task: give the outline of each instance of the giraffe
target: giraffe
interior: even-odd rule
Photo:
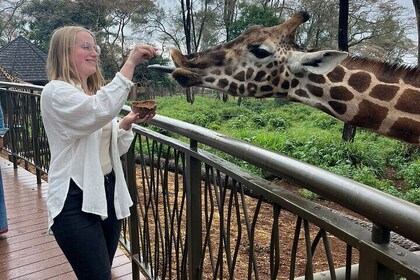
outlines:
[[[11,74],[6,70],[2,67],[0,65],[0,74],[1,74],[10,82],[15,83],[19,83],[30,84],[19,78],[14,76]]]
[[[261,98],[269,97],[284,98],[305,104],[321,110],[346,123],[371,130],[383,135],[416,145],[420,145],[420,72],[418,67],[409,67],[384,63],[370,59],[350,56],[345,52],[334,50],[320,50],[316,51],[301,49],[295,42],[295,30],[310,18],[307,12],[297,12],[289,20],[277,26],[271,27],[252,26],[234,40],[195,54],[185,56],[177,49],[171,49],[171,56],[176,68],[164,71],[171,72],[176,81],[184,87],[198,86],[215,89],[234,96]]]

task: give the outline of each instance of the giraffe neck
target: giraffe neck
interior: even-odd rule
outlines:
[[[26,83],[26,82],[19,78],[14,76],[7,71],[2,67],[0,67],[0,73],[3,74],[8,81],[14,83]]]
[[[328,74],[323,75],[309,74],[297,74],[289,83],[297,85],[288,93],[288,99],[309,105],[325,112],[343,121],[352,125],[369,129],[383,135],[402,140],[413,144],[420,145],[420,72],[418,68],[399,67],[382,63],[369,61],[364,59],[348,58]],[[292,81],[296,79],[300,82]]]

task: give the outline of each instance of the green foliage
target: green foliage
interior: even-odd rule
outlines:
[[[184,96],[158,98],[158,113],[209,128],[229,136],[281,153],[327,170],[420,205],[420,149],[362,129],[358,129],[354,143],[344,143],[341,139],[341,130],[344,124],[322,112],[300,104],[281,102],[277,100],[270,100],[244,99],[241,106],[237,105],[236,101],[231,99],[225,103],[220,100],[197,96],[194,105],[186,103]],[[272,179],[272,175],[239,159],[229,156],[217,151],[210,151],[265,178]],[[395,170],[398,178],[388,178],[387,169]],[[403,186],[397,188],[393,180],[399,180],[404,182]],[[304,193],[308,197],[314,197],[309,193]]]
[[[27,37],[39,46],[42,50],[47,51],[50,38],[54,30],[60,27],[68,25],[80,25],[85,27],[94,32],[97,32],[107,25],[106,14],[107,16],[107,10],[101,1],[77,1],[55,0],[35,0],[33,1],[29,1],[22,11],[23,14],[29,17],[28,23],[30,31],[28,32]]]
[[[398,176],[404,180],[408,185],[411,188],[420,188],[420,160],[416,160],[418,161],[412,162],[409,164],[399,172]]]
[[[237,20],[232,23],[232,38],[236,38],[238,36],[250,26],[255,25],[262,25],[268,27],[273,26],[279,24],[279,20],[274,10],[268,6],[264,5],[241,3],[238,8],[240,11],[240,15]]]
[[[416,188],[408,190],[402,198],[406,200],[415,204],[420,205],[420,188]]]
[[[163,65],[167,65],[171,62],[168,58],[164,58],[160,55],[154,58],[150,59],[148,64],[142,64],[137,66],[135,70],[134,77],[134,81],[142,83],[145,82],[150,86],[157,88],[162,87],[169,89],[175,89],[177,85],[175,81],[171,76],[166,73],[158,71],[152,71],[146,68],[149,65],[156,64]],[[112,78],[114,74],[115,76],[116,71],[112,73]]]
[[[312,192],[306,189],[300,189],[299,192],[302,196],[310,200],[316,200],[322,198],[317,194]]]
[[[270,118],[269,121],[269,127],[274,130],[283,130],[289,127],[290,125],[288,122],[288,121],[281,117],[276,117],[278,118]]]

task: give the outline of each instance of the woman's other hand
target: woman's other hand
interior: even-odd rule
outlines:
[[[124,75],[127,78],[131,80],[133,76],[135,67],[140,64],[144,63],[145,60],[153,58],[157,55],[158,48],[154,47],[150,45],[136,44],[138,45],[135,45],[123,66],[120,71],[120,73]]]
[[[135,123],[144,123],[149,121],[152,120],[155,115],[156,114],[149,114],[142,118],[140,118],[139,114],[135,113],[131,111],[131,112],[126,115],[119,123],[119,127],[122,129],[127,130],[131,129],[132,124]]]

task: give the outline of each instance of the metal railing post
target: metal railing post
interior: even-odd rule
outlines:
[[[18,166],[17,161],[16,152],[17,154],[17,149],[16,144],[17,146],[15,134],[16,132],[14,121],[14,110],[11,98],[12,98],[10,93],[8,93],[6,97],[6,103],[8,119],[7,121],[9,130],[9,136],[10,141],[8,141],[8,145],[10,145],[12,154],[9,158],[13,163],[14,169],[17,169]]]
[[[189,269],[189,279],[194,280],[200,279],[201,273],[200,267],[202,256],[202,252],[201,248],[202,244],[202,217],[201,194],[201,162],[196,158],[191,155],[187,155],[186,160],[186,172],[187,206],[187,238]],[[191,150],[197,151],[197,141],[191,140],[190,145]]]
[[[41,150],[40,152],[39,137],[39,131],[40,127],[39,127],[37,119],[38,115],[36,103],[36,97],[32,95],[30,98],[31,118],[32,118],[31,127],[32,131],[33,153],[35,166],[40,166],[41,164],[40,156]],[[41,183],[41,172],[37,167],[36,170],[37,184],[40,185]]]
[[[395,272],[386,266],[380,263],[375,255],[372,250],[366,249],[366,246],[361,246],[360,251],[360,260],[359,279],[366,279],[389,280],[395,280]],[[377,224],[373,224],[372,230],[371,237],[372,242],[379,245],[388,246],[390,243],[390,230],[383,226]]]
[[[380,225],[374,224],[373,223],[372,232],[372,242],[382,245],[389,245],[390,243],[390,230],[387,228]],[[392,270],[385,266],[380,263],[376,263],[377,269],[377,279],[384,280],[394,280],[395,278],[395,274]]]
[[[134,147],[135,147],[135,141],[133,141],[128,151],[125,156],[126,166],[126,182],[127,182],[131,198],[133,202],[133,206],[130,208],[130,216],[128,219],[129,223],[130,241],[130,251],[132,267],[132,280],[140,280],[140,269],[135,259],[136,256],[139,260],[140,253],[139,242],[139,233],[137,209],[138,200],[137,197],[136,171]]]

